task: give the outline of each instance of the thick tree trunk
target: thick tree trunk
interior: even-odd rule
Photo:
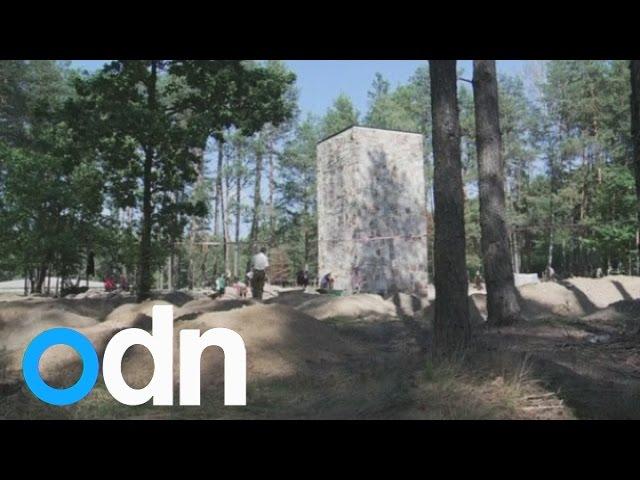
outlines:
[[[487,292],[488,323],[495,326],[508,325],[520,318],[520,308],[515,287],[506,220],[506,206],[504,184],[504,167],[501,149],[501,137],[499,119],[498,93],[495,60],[475,60],[473,82],[479,187],[481,238],[481,246]]]
[[[631,128],[633,148],[633,163],[635,170],[635,175],[637,202],[637,207],[638,221],[640,225],[640,60],[631,60],[630,66],[631,80]],[[639,253],[640,255],[640,242],[638,242]]]
[[[468,295],[468,277],[466,266],[464,208],[460,145],[460,129],[458,111],[456,61],[441,60],[443,61],[430,61],[434,165],[434,212],[435,232],[434,265],[436,294],[434,328],[434,355],[435,359],[460,354],[467,346],[470,334]]]
[[[152,220],[151,178],[154,156],[154,152],[152,148],[148,146],[145,149],[143,181],[143,216],[141,236],[137,300],[142,301],[148,299],[150,295],[152,279],[151,276],[151,242]],[[151,62],[151,75],[148,87],[148,106],[151,112],[154,112],[156,108],[156,96],[157,66],[155,61]]]

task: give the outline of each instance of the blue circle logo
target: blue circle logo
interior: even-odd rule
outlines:
[[[77,331],[66,328],[55,328],[43,332],[33,339],[25,351],[23,359],[23,375],[27,385],[34,395],[44,402],[54,405],[61,406],[73,404],[84,398],[92,389],[96,382],[99,370],[99,363],[97,353],[88,338]],[[83,365],[83,371],[77,382],[69,388],[63,389],[54,388],[46,384],[40,375],[38,366],[41,357],[48,348],[62,344],[74,348],[81,358]]]

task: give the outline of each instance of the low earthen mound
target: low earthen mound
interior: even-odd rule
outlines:
[[[123,305],[112,312],[104,322],[99,323],[92,319],[81,326],[77,320],[75,325],[63,324],[59,322],[45,327],[29,336],[25,336],[24,341],[19,345],[14,344],[8,349],[5,359],[6,374],[9,381],[21,381],[22,375],[21,371],[22,357],[27,344],[41,331],[51,328],[65,326],[73,328],[87,337],[91,342],[101,359],[108,342],[118,332],[126,328],[140,328],[148,330],[151,328],[151,317],[153,305],[167,305],[167,302],[159,301],[148,301],[140,304],[129,304]],[[52,386],[60,388],[65,388],[72,385],[79,377],[82,370],[82,364],[78,355],[72,348],[62,345],[49,348],[42,356],[39,366],[40,374],[45,381]],[[78,319],[67,312],[62,315],[67,319]]]
[[[599,279],[576,277],[556,282],[545,282],[533,285],[525,285],[519,289],[522,301],[523,313],[529,318],[539,318],[551,316],[574,317],[580,317],[591,314],[616,302],[640,298],[640,277],[618,276],[610,276]]]
[[[111,312],[122,305],[135,303],[136,299],[132,294],[110,293],[102,296],[68,299],[70,298],[62,298],[57,300],[57,304],[77,314],[93,318],[99,321],[103,321]]]
[[[33,302],[24,300],[0,303],[0,349],[12,350],[24,348],[29,341],[43,331],[57,327],[82,328],[97,324],[98,322],[95,318],[75,313],[72,308],[54,300],[49,299],[45,301],[39,301]]]
[[[183,305],[179,308],[175,309],[174,314],[175,321],[182,320],[191,320],[196,318],[200,315],[206,313],[222,311],[227,311],[236,309],[251,305],[255,303],[253,300],[247,299],[228,299],[224,298],[218,299],[212,299],[208,297],[193,300]]]
[[[342,364],[359,348],[352,343],[347,344],[332,327],[287,306],[260,304],[230,311],[206,313],[193,320],[176,322],[174,338],[174,377],[177,385],[179,370],[179,351],[178,347],[179,331],[183,329],[198,329],[202,332],[214,328],[229,328],[241,335],[246,345],[247,357],[247,381],[250,386],[266,379],[305,378],[317,375],[326,375],[326,364]],[[123,376],[133,388],[142,388],[151,380],[154,370],[152,357],[144,347],[133,347],[127,353],[123,362]],[[223,354],[220,348],[207,348],[201,357],[201,383],[204,395],[206,387],[222,385],[223,381]],[[219,392],[222,399],[222,388]]]
[[[181,307],[187,303],[193,301],[195,297],[194,295],[181,291],[172,291],[165,293],[154,293],[151,297],[155,300],[161,300],[169,303],[176,306]]]
[[[306,314],[321,320],[338,317],[343,318],[361,319],[368,318],[378,318],[395,319],[398,317],[396,307],[392,301],[386,300],[379,295],[371,294],[360,294],[341,297],[336,297],[329,295],[319,295],[299,305],[297,309]]]
[[[583,298],[585,302],[589,302],[591,308],[598,309],[604,308],[618,301],[629,300],[640,298],[640,277],[636,277],[619,275],[620,276],[610,276],[598,279],[590,278],[578,277],[567,279],[563,284],[576,293],[576,295]]]
[[[638,300],[625,300],[614,303],[603,309],[589,315],[583,318],[584,321],[596,323],[600,326],[612,326],[621,333],[634,333],[638,332],[640,324],[640,299]]]
[[[169,302],[162,300],[149,300],[139,304],[135,303],[123,305],[114,310],[105,318],[104,323],[108,324],[115,327],[129,328],[132,326],[137,326],[142,322],[141,317],[151,318],[153,305],[170,305]]]
[[[581,303],[577,295],[565,286],[555,282],[545,282],[543,283],[526,285],[519,288],[521,299],[521,306],[523,315],[529,319],[536,319],[552,316],[573,317],[582,316],[594,310],[589,310],[589,305],[585,302]]]
[[[285,291],[279,292],[277,296],[266,301],[265,303],[269,304],[273,303],[295,307],[299,306],[310,300],[317,299],[322,295],[315,292],[311,293],[301,289]]]

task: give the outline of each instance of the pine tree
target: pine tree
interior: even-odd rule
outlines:
[[[508,325],[518,320],[520,315],[520,309],[516,292],[508,237],[504,183],[504,163],[502,157],[502,150],[499,117],[498,91],[495,61],[487,60],[475,60],[473,80],[480,207],[481,241],[482,253],[487,291],[488,322],[494,326]]]
[[[435,235],[434,267],[436,292],[434,326],[434,354],[436,358],[458,354],[466,348],[470,335],[468,295],[468,277],[466,267],[464,209],[460,152],[460,128],[458,114],[456,61],[430,61],[434,165]]]

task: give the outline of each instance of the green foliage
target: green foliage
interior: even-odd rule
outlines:
[[[0,62],[2,71],[10,70],[11,75],[5,76],[0,131],[0,162],[3,179],[0,194],[0,234],[4,252],[2,269],[7,273],[22,274],[27,270],[39,269],[41,274],[52,268],[63,275],[73,274],[80,268],[87,246],[96,234],[102,207],[102,172],[87,152],[74,143],[68,126],[60,113],[63,102],[70,97],[69,72],[55,62],[13,62]],[[40,276],[38,286],[45,279]]]
[[[318,120],[313,117],[309,116],[297,126],[292,139],[286,143],[280,159],[280,174],[277,184],[279,195],[278,210],[281,217],[279,235],[282,242],[288,247],[287,252],[292,264],[296,266],[296,271],[308,266],[311,272],[315,272],[317,268],[317,247],[316,176],[316,145],[320,138],[320,128]]]
[[[317,235],[315,159],[317,141],[359,122],[360,116],[349,96],[339,95],[323,117],[298,117],[296,79],[283,62],[166,60],[115,61],[93,75],[78,73],[59,61],[0,61],[0,240],[3,246],[0,277],[9,278],[29,272],[35,283],[49,270],[72,279],[83,273],[87,252],[96,252],[98,276],[115,269],[149,276],[166,265],[169,254],[174,258],[173,286],[202,285],[225,265],[221,247],[196,246],[192,241],[223,241],[221,230],[211,232],[216,204],[221,205],[216,185],[221,185],[227,223],[227,241],[244,240],[237,263],[244,265],[255,241],[277,247],[297,271],[307,265],[314,271],[317,264]],[[515,76],[499,76],[500,112],[510,238],[522,271],[539,272],[546,267],[550,253],[556,273],[590,275],[609,266],[633,273],[636,232],[634,184],[630,161],[629,106],[630,88],[626,61],[547,61],[533,84]],[[432,167],[429,71],[426,61],[406,83],[392,86],[380,73],[374,76],[362,122],[368,126],[424,133],[427,205],[430,209]],[[468,83],[459,82],[468,267],[471,276],[481,267],[473,95]],[[217,163],[217,145],[223,145],[222,168],[210,168]],[[236,251],[231,244],[226,261],[228,270]],[[145,229],[150,232],[150,244],[141,250]],[[145,216],[145,183],[148,187],[148,212]]]
[[[326,113],[322,120],[321,135],[324,139],[354,125],[358,125],[359,114],[349,97],[344,94],[340,94],[335,100],[333,104]]]

